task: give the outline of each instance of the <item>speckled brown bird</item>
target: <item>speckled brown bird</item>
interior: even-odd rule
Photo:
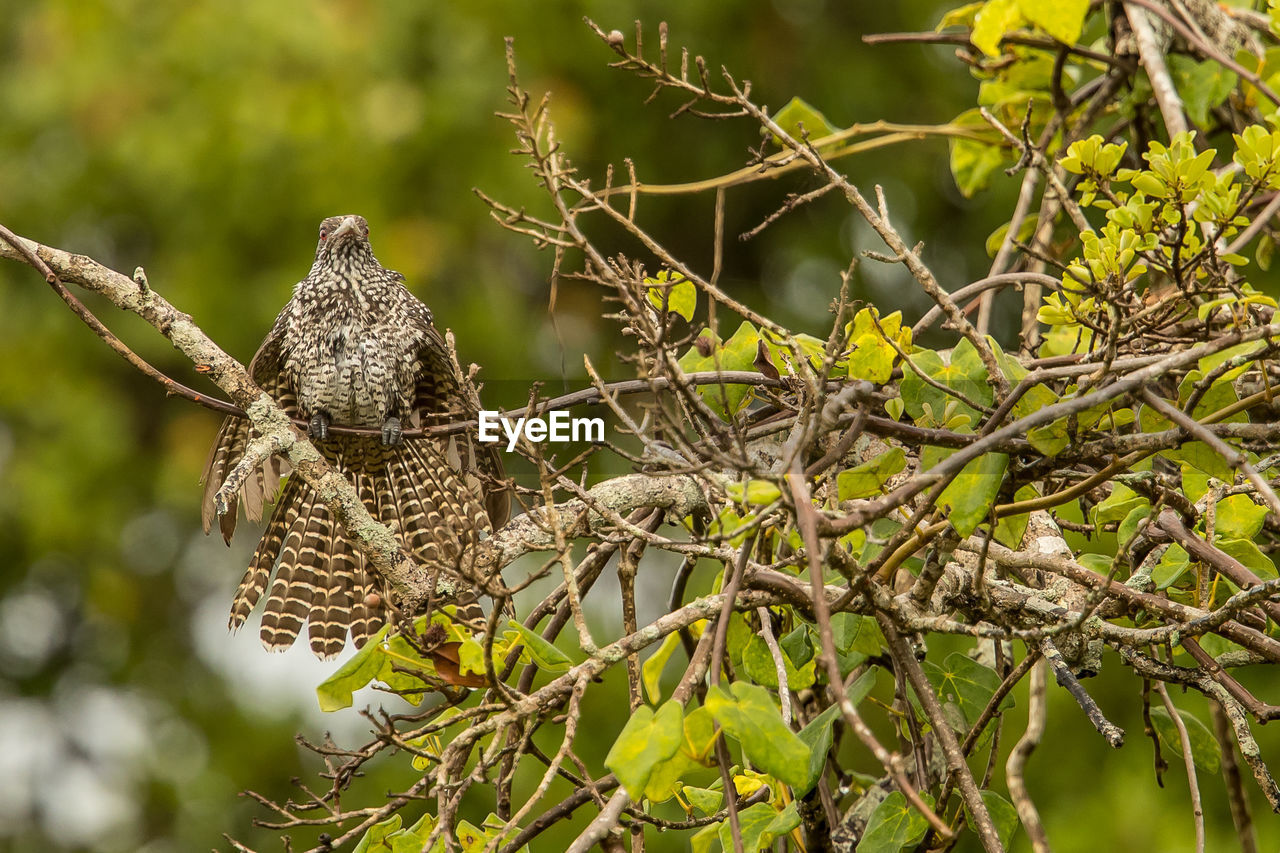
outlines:
[[[428,308],[407,290],[399,273],[382,267],[371,250],[367,220],[353,215],[327,218],[321,225],[315,260],[307,277],[301,280],[250,364],[251,376],[292,416],[308,420],[310,437],[330,464],[349,478],[371,515],[388,526],[423,565],[456,577],[462,574],[460,562],[490,526],[505,521],[508,493],[492,485],[503,475],[497,451],[428,438],[403,439],[401,430],[454,417],[475,417],[476,403],[461,392],[448,351]],[[237,592],[229,619],[232,630],[241,627],[264,592],[268,593],[261,626],[261,642],[272,651],[291,646],[306,621],[312,652],[327,659],[341,652],[348,632],[359,647],[384,624],[386,592],[336,520],[301,477],[289,477]],[[232,416],[223,423],[206,464],[203,521],[206,534],[217,516],[214,496],[254,435],[248,420]],[[247,480],[240,493],[248,517],[256,522],[280,483],[282,461],[274,458]],[[218,523],[228,544],[237,522],[237,501],[233,499]],[[333,424],[378,429],[381,435],[350,435],[329,431]]]

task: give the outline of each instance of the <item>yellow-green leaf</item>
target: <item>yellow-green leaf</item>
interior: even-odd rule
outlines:
[[[653,702],[659,701],[661,697],[660,682],[663,671],[672,654],[680,645],[679,634],[673,633],[667,635],[660,647],[642,664],[642,682],[649,700]]]
[[[743,651],[742,659],[746,675],[756,683],[772,689],[778,688],[777,667],[773,653],[764,639],[758,635],[752,635]],[[793,691],[807,688],[813,685],[816,679],[816,658],[812,658],[799,667],[795,666],[789,656],[783,652],[781,658],[785,671],[787,686]]]
[[[841,472],[837,475],[838,499],[842,501],[863,498],[880,494],[885,484],[895,475],[904,469],[906,465],[905,453],[901,448],[893,447],[887,452],[865,462]]]
[[[839,129],[818,110],[799,97],[793,97],[788,103],[772,116],[774,123],[795,140],[800,141],[807,135],[808,140],[817,140],[837,132]],[[780,147],[785,147],[785,143],[775,135],[772,140]]]
[[[1260,532],[1268,512],[1268,508],[1256,504],[1248,495],[1231,495],[1218,502],[1216,508],[1216,522],[1215,531],[1216,537],[1227,540],[1236,539],[1252,540]]]
[[[319,705],[322,711],[329,712],[352,706],[353,692],[365,686],[377,677],[382,668],[384,661],[379,649],[391,626],[384,626],[379,632],[369,639],[356,654],[316,688]]]
[[[636,709],[615,741],[605,760],[605,766],[613,771],[632,799],[640,801],[655,765],[674,757],[683,742],[684,722],[683,708],[677,701],[667,701],[655,712],[645,704]]]
[[[858,846],[859,851],[871,851],[875,853],[896,853],[921,841],[929,828],[928,820],[911,806],[900,791],[893,790],[871,813]],[[921,796],[931,808],[934,800],[931,795],[922,792]]]
[[[985,6],[985,2],[975,2],[947,11],[943,16],[936,28],[935,32],[954,26],[972,27],[976,14]]]
[[[776,705],[766,688],[743,682],[734,682],[731,686],[732,696],[718,686],[710,687],[704,704],[726,733],[738,741],[748,759],[758,768],[787,784],[798,786],[806,781],[808,774],[809,749],[783,721]]]
[[[971,40],[978,49],[990,56],[999,56],[999,44],[1005,34],[1019,27],[1025,21],[1018,0],[989,0],[976,15],[971,36]]]
[[[749,480],[745,484],[741,482],[731,483],[725,487],[727,496],[732,500],[738,503],[745,503],[751,505],[766,506],[772,503],[782,495],[778,486],[770,480]]]
[[[646,284],[650,285],[647,292],[648,299],[657,309],[663,309],[665,300],[667,310],[680,315],[688,322],[692,322],[696,308],[697,290],[693,282],[681,275],[664,270],[654,277],[645,279]]]
[[[513,620],[509,620],[508,624],[518,632],[530,657],[540,668],[552,672],[565,672],[573,665],[571,659],[563,652],[538,634]]]
[[[1002,483],[1008,463],[1008,456],[1004,454],[988,453],[968,462],[961,471],[939,497],[938,506],[944,510],[952,526],[961,537],[967,537],[987,518]]]
[[[739,813],[740,836],[744,853],[753,853],[770,848],[777,839],[789,833],[800,825],[800,819],[795,802],[793,801],[780,811],[768,803],[757,803],[745,809]],[[726,819],[717,827],[722,849],[728,851],[735,849],[731,832],[730,822]]]
[[[1017,4],[1023,16],[1058,41],[1072,46],[1079,39],[1090,4],[1090,0],[1018,0]]]
[[[965,138],[953,138],[950,143],[950,166],[957,188],[965,198],[971,198],[978,192],[988,186],[992,174],[1004,164],[1005,157],[998,145]]]
[[[1221,757],[1221,749],[1216,739],[1206,725],[1193,714],[1179,709],[1178,713],[1187,731],[1194,764],[1201,770],[1210,773],[1217,773],[1220,767]],[[1162,706],[1151,707],[1151,719],[1161,741],[1179,757],[1183,756],[1181,738],[1173,721],[1166,708]]]

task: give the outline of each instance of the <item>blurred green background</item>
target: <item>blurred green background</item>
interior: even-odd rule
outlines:
[[[548,90],[559,136],[581,173],[601,182],[605,167],[633,157],[642,181],[673,182],[711,177],[741,166],[761,137],[748,123],[666,119],[678,101],[643,104],[648,85],[605,66],[615,58],[581,23],[584,14],[632,39],[634,19],[646,21],[652,51],[659,20],[669,21],[672,40],[752,81],[757,100],[776,108],[800,94],[841,127],[856,121],[944,122],[971,105],[977,86],[948,48],[863,46],[863,33],[933,28],[939,3],[814,0],[447,2],[190,2],[0,0],[0,221],[24,236],[92,256],[126,273],[144,265],[152,285],[246,362],[311,259],[318,221],[337,212],[368,217],[375,250],[457,334],[462,359],[479,363],[499,403],[520,403],[533,380],[576,388],[584,352],[609,376],[627,376],[597,291],[565,282],[548,314],[550,257],[494,224],[472,187],[516,206],[542,203],[506,122],[504,36],[514,36],[524,86],[536,95]],[[269,657],[251,629],[229,637],[225,613],[256,534],[244,531],[231,550],[199,533],[199,473],[219,418],[171,399],[108,352],[27,268],[0,264],[0,792],[0,850],[179,851],[225,847],[224,832],[260,849],[281,849],[275,832],[250,826],[268,814],[238,791],[288,798],[294,775],[314,783],[318,762],[294,743],[294,732],[359,744],[366,727],[355,713],[320,715],[311,689],[337,666],[315,661],[304,648]],[[1178,770],[1154,787],[1133,681],[1111,657],[1098,696],[1131,737],[1123,752],[1109,752],[1064,693],[1055,690],[1048,742],[1031,762],[1031,780],[1058,850],[1191,849],[1186,781]],[[729,192],[724,288],[797,330],[826,335],[827,306],[854,251],[881,248],[861,221],[834,197],[800,211],[744,245],[734,237],[769,214],[785,191],[815,186],[798,175]],[[968,203],[953,189],[944,143],[932,140],[842,162],[863,189],[883,184],[897,225],[951,289],[983,275],[983,241],[1010,210],[1017,180],[997,176],[995,188]],[[643,220],[674,254],[710,272],[713,198],[643,201]],[[181,381],[211,390],[180,355],[141,322],[90,298],[88,303],[142,355]],[[915,320],[928,304],[901,269],[862,262],[854,294]],[[347,806],[405,786],[413,773],[402,757],[375,765]],[[621,725],[615,706],[588,707],[581,753],[602,755]],[[1214,778],[1203,779],[1214,849],[1225,849],[1226,809]],[[653,613],[664,598],[670,576],[646,578]],[[466,816],[478,824],[490,809],[475,797]],[[681,849],[678,840],[653,836],[652,849]],[[602,630],[616,630],[616,611],[601,609]],[[1265,825],[1264,848],[1280,842],[1274,825]],[[359,703],[403,704],[370,694]]]

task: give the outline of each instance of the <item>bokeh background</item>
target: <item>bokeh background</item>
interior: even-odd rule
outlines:
[[[800,94],[841,127],[856,121],[945,122],[972,104],[977,84],[947,48],[862,45],[863,33],[933,28],[942,12],[937,1],[804,0],[459,2],[306,0],[151,3],[140,0],[0,0],[0,222],[32,239],[87,254],[126,273],[144,265],[151,284],[245,362],[310,263],[318,221],[335,212],[366,215],[377,251],[457,334],[463,359],[481,364],[498,403],[519,403],[531,382],[576,388],[584,352],[609,376],[627,376],[597,291],[564,281],[549,312],[551,257],[495,224],[472,187],[515,205],[541,203],[529,170],[512,155],[512,129],[493,114],[506,107],[503,36],[514,36],[523,84],[536,95],[548,90],[560,138],[581,172],[601,181],[605,167],[633,157],[642,181],[673,182],[711,177],[741,166],[761,137],[748,123],[666,119],[676,101],[643,104],[648,85],[605,66],[615,57],[582,24],[584,13],[632,38],[633,22],[669,22],[672,40],[752,81],[757,99],[776,108]],[[0,264],[0,850],[225,850],[224,832],[260,849],[281,849],[276,833],[250,825],[268,814],[239,791],[289,797],[291,777],[314,777],[319,763],[294,743],[295,732],[357,744],[366,728],[356,713],[320,714],[312,690],[337,665],[316,662],[303,647],[271,657],[250,631],[227,635],[225,613],[255,536],[251,529],[230,548],[199,533],[199,477],[218,416],[165,395],[107,351],[24,266]],[[1123,751],[1108,751],[1064,693],[1055,691],[1048,740],[1031,762],[1030,781],[1058,850],[1190,850],[1189,796],[1180,770],[1155,788],[1133,683],[1112,657],[1092,689],[1131,737]],[[868,228],[833,197],[789,217],[746,245],[733,239],[807,181],[803,176],[730,191],[723,287],[797,330],[825,335],[828,304],[851,255],[878,246]],[[883,184],[897,225],[952,289],[986,271],[985,239],[1012,207],[1014,178],[967,202],[953,188],[944,143],[929,140],[841,163],[859,185]],[[710,271],[712,197],[644,201],[644,221],[674,253]],[[142,355],[183,382],[212,390],[180,355],[142,323],[90,298],[89,304]],[[916,319],[928,305],[901,269],[862,262],[854,295]],[[604,753],[620,725],[615,706],[589,709],[583,751]],[[401,758],[376,765],[357,798],[403,787],[413,772]],[[1226,849],[1229,820],[1215,778],[1204,779],[1212,849]],[[1259,800],[1265,850],[1280,841]],[[681,841],[653,837],[652,849],[682,849]],[[477,800],[468,816],[478,824],[488,809]],[[357,703],[401,705],[375,693]],[[1272,736],[1263,753],[1280,757]]]

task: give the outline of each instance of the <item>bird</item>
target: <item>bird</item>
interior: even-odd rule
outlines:
[[[473,390],[464,391],[430,309],[406,288],[402,274],[383,267],[372,251],[367,220],[356,214],[323,219],[311,272],[299,282],[250,363],[250,376],[292,417],[307,421],[309,437],[332,467],[349,480],[372,517],[389,527],[407,553],[429,568],[459,577],[466,573],[461,561],[485,534],[505,521],[510,496],[502,485],[502,463],[495,448],[476,449],[470,442],[403,436],[404,429],[475,415],[479,404]],[[266,594],[259,638],[269,651],[283,651],[293,644],[306,622],[311,651],[325,660],[345,649],[347,634],[359,648],[387,622],[388,592],[332,513],[300,476],[288,476],[233,600],[228,627],[237,631]],[[274,456],[265,461],[222,508],[215,499],[220,487],[242,458],[255,433],[247,418],[232,415],[223,421],[205,466],[202,523],[207,535],[216,521],[228,545],[236,526],[240,499],[250,521],[260,521],[265,504],[277,493],[286,463]],[[333,425],[365,428],[369,434],[354,434],[330,430]]]

